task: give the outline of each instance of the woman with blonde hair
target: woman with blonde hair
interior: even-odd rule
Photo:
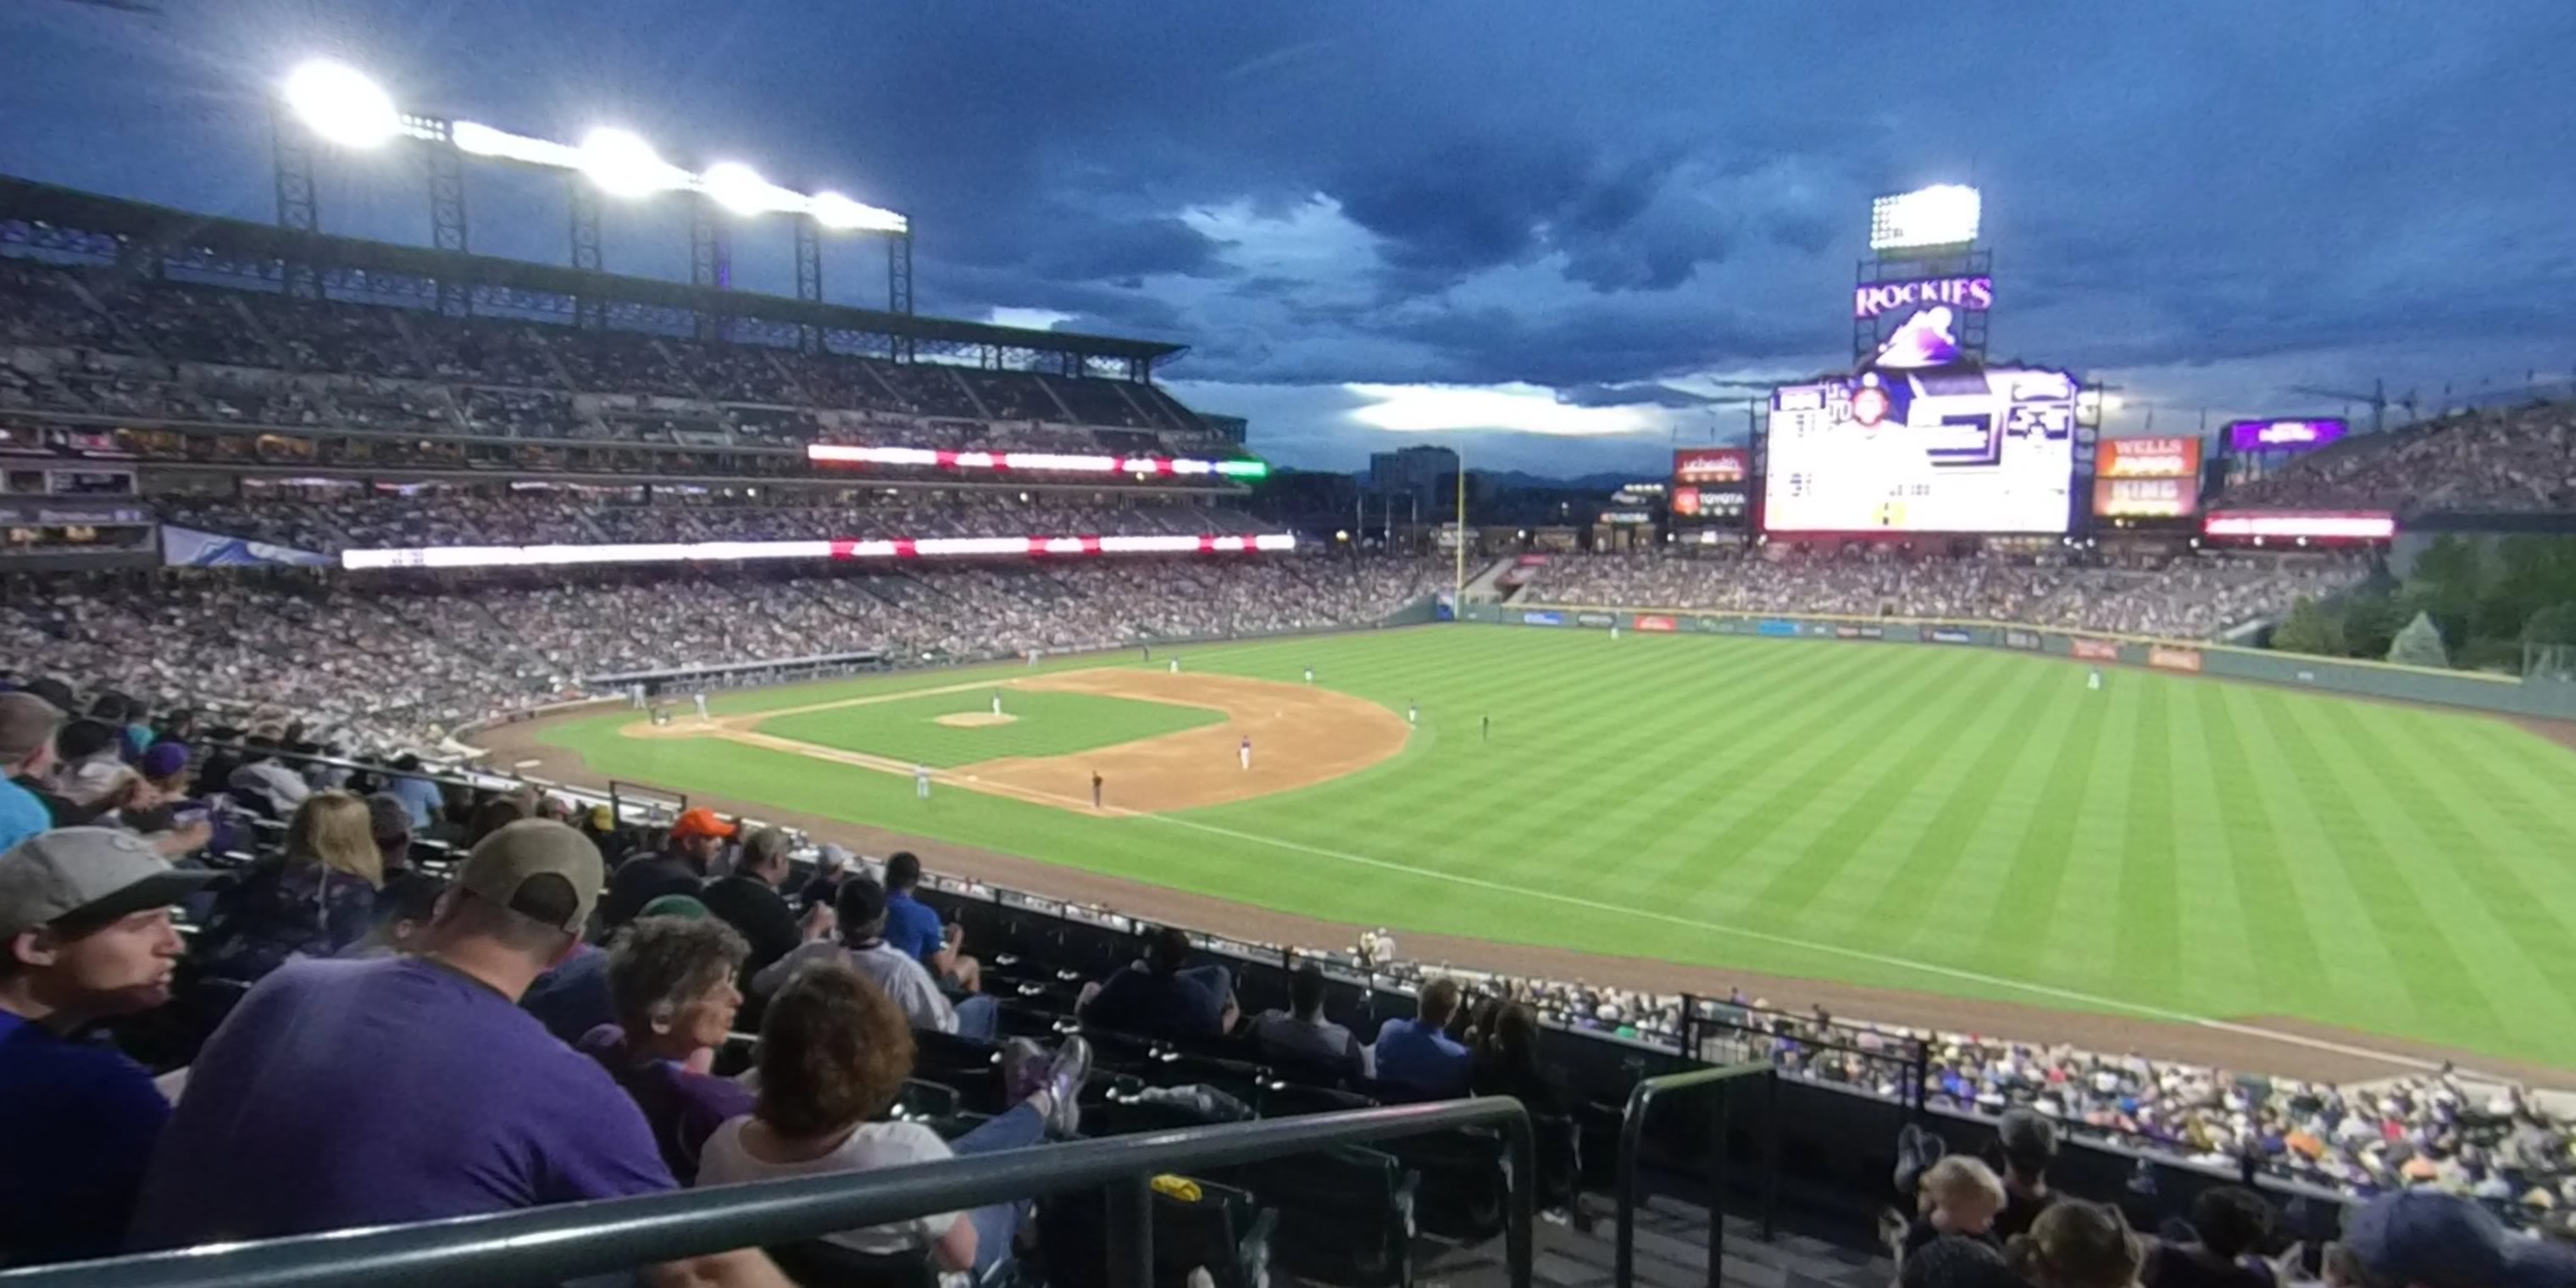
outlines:
[[[281,851],[254,864],[238,883],[220,896],[195,956],[206,976],[246,985],[255,982],[293,956],[336,956],[366,935],[371,925],[375,893],[383,882],[382,857],[373,837],[370,811],[363,798],[343,789],[314,793],[295,810]]]

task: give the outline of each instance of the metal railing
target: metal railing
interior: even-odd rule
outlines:
[[[1634,1281],[1635,1215],[1639,1199],[1639,1173],[1644,1123],[1653,1104],[1664,1094],[1711,1088],[1707,1276],[1708,1288],[1720,1288],[1724,1240],[1724,1199],[1728,1174],[1726,1116],[1729,1089],[1740,1080],[1760,1075],[1765,1087],[1763,1135],[1765,1159],[1761,1210],[1764,1239],[1771,1238],[1776,1206],[1779,1131],[1776,1104],[1777,1071],[1767,1060],[1747,1062],[1642,1079],[1632,1090],[1623,1116],[1617,1170],[1617,1219],[1614,1288],[1632,1288]]]
[[[1109,1284],[1114,1288],[1151,1288],[1152,1177],[1463,1127],[1498,1128],[1506,1138],[1512,1168],[1505,1251],[1511,1288],[1531,1288],[1535,1141],[1527,1111],[1515,1098],[1485,1098],[1258,1121],[1041,1146],[887,1169],[571,1204],[432,1222],[139,1255],[0,1274],[4,1288],[429,1288],[548,1284],[752,1247],[771,1247],[936,1213],[1107,1186]]]

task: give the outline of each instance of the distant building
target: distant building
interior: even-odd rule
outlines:
[[[1425,498],[1447,495],[1441,488],[1454,488],[1460,460],[1456,451],[1445,447],[1419,445],[1388,452],[1371,453],[1368,485],[1372,493],[1381,495],[1399,493]]]

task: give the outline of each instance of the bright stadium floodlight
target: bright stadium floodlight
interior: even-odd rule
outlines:
[[[330,143],[353,150],[379,147],[403,131],[403,123],[390,94],[379,84],[349,65],[329,59],[312,59],[297,66],[282,83],[281,92],[286,105],[317,136]]]
[[[1964,245],[1976,240],[1981,220],[1981,195],[1977,189],[1963,185],[1937,185],[1919,190],[1876,198],[1872,207],[1870,247],[1873,251]]]
[[[731,213],[745,217],[765,214],[779,208],[778,198],[783,196],[793,201],[796,194],[785,193],[769,184],[749,166],[738,162],[725,162],[709,167],[700,178],[699,186],[706,196]]]
[[[808,213],[824,228],[835,231],[862,231],[903,232],[908,226],[905,217],[894,212],[861,203],[835,191],[812,195],[807,204]]]
[[[586,134],[579,148],[579,168],[599,189],[612,196],[632,198],[692,185],[689,175],[664,161],[647,141],[630,131],[603,126]]]

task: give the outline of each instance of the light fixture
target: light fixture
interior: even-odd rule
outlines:
[[[663,160],[648,142],[631,131],[602,126],[586,134],[579,148],[579,168],[600,190],[612,196],[633,198],[687,185],[687,175]]]
[[[779,208],[773,193],[793,198],[794,194],[779,193],[749,166],[738,162],[723,162],[710,167],[700,176],[700,187],[707,197],[731,213],[742,216],[756,216]]]
[[[390,94],[379,84],[349,65],[330,59],[313,59],[300,64],[288,76],[280,89],[285,103],[314,134],[333,145],[355,149],[379,147],[402,131],[402,122]]]

